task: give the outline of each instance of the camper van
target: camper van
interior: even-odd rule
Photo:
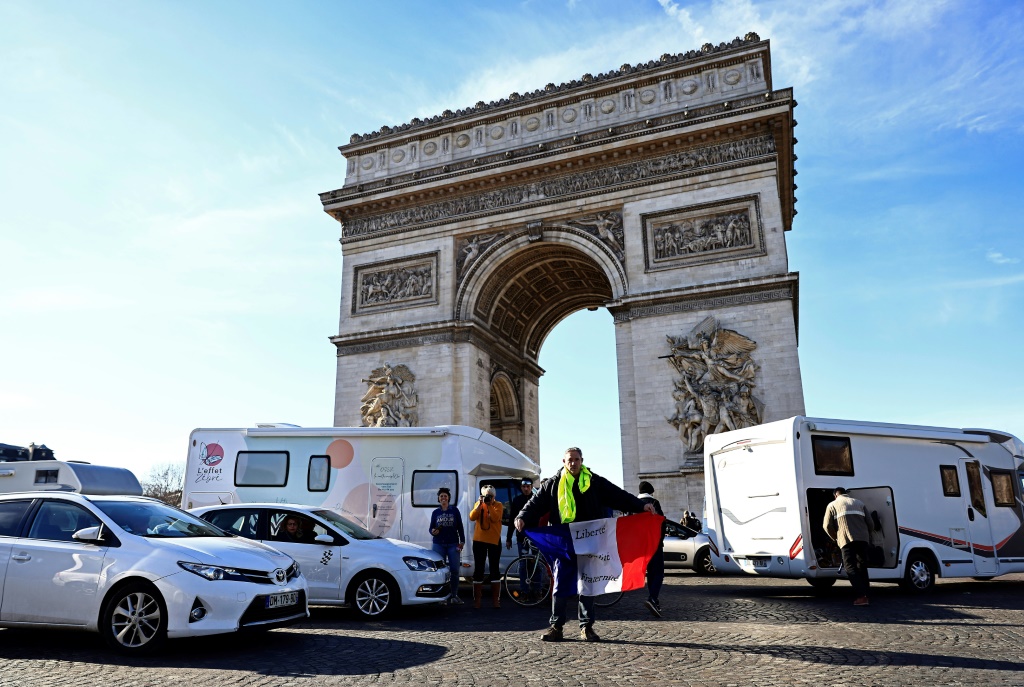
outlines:
[[[494,485],[507,510],[522,477],[539,478],[539,465],[518,450],[479,429],[462,426],[395,428],[342,427],[304,428],[282,424],[267,424],[245,429],[196,429],[190,435],[182,505],[186,510],[216,504],[270,502],[301,504],[329,508],[380,536],[430,547],[429,519],[437,504],[437,489],[448,486],[463,517],[468,541],[472,540],[474,526],[468,517],[482,485]],[[463,550],[463,573],[470,575],[471,546]]]
[[[19,460],[0,463],[0,493],[39,491],[66,491],[94,495],[142,495],[143,489],[135,475],[128,469],[96,465],[84,462],[49,460]]]
[[[839,549],[823,530],[824,515],[836,487],[843,487],[867,506],[870,534],[869,579],[899,582],[912,591],[930,590],[936,577],[988,578],[1024,570],[1024,507],[1022,503],[1024,444],[1012,435],[992,430],[943,428],[798,417],[708,436],[705,442],[706,505],[709,535],[719,548],[712,562],[719,571],[788,578],[805,578],[815,587],[827,587],[843,576]]]

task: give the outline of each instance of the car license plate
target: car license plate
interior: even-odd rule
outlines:
[[[298,604],[298,592],[289,592],[287,593],[283,593],[268,595],[266,598],[266,608],[271,609]]]
[[[769,560],[766,558],[752,558],[751,561],[754,568],[769,568]]]

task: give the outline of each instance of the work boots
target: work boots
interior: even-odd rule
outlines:
[[[482,582],[477,582],[473,581],[473,595],[474,601],[473,605],[475,609],[481,608],[482,594],[483,596]]]
[[[500,608],[501,587],[500,583],[491,583],[491,588],[492,604],[493,608]]]

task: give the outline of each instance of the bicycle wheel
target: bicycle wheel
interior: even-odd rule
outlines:
[[[618,591],[616,592],[611,592],[595,596],[595,605],[601,607],[607,607],[615,604],[623,597],[623,592]]]
[[[544,560],[538,556],[520,556],[509,564],[502,579],[502,583],[505,593],[516,603],[523,606],[535,606],[543,602],[549,597],[552,587],[552,579],[550,570]]]

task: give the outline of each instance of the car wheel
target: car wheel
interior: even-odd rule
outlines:
[[[930,555],[922,553],[912,553],[908,557],[904,575],[901,585],[905,590],[921,593],[931,591],[934,587],[936,568]]]
[[[829,578],[822,577],[820,578],[805,578],[810,585],[817,590],[823,590],[828,589],[835,585],[836,581],[836,578],[828,577]]]
[[[380,571],[371,571],[360,575],[350,588],[349,597],[349,604],[361,615],[367,619],[378,619],[390,616],[401,602],[398,586],[390,576]]]
[[[709,548],[705,548],[698,552],[693,561],[693,570],[700,575],[709,575],[717,572],[712,562]]]
[[[167,611],[161,596],[153,586],[144,581],[132,581],[118,588],[107,599],[102,611],[99,628],[104,639],[113,649],[126,654],[140,655],[155,651],[167,638]]]

